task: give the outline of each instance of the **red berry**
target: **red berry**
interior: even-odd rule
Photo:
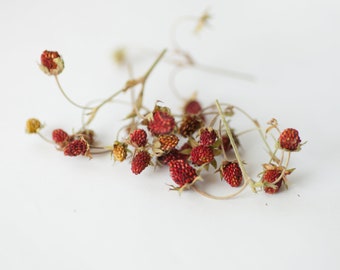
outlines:
[[[194,181],[197,176],[196,170],[187,163],[186,161],[182,160],[173,160],[168,163],[170,172],[170,175],[174,182],[181,187]]]
[[[151,158],[150,154],[146,151],[140,151],[133,157],[131,165],[131,169],[133,173],[137,175],[139,174],[150,164]]]
[[[52,138],[54,142],[58,144],[62,144],[66,142],[69,138],[69,136],[64,130],[60,129],[57,129],[53,130],[52,134]]]
[[[214,154],[212,148],[207,146],[202,145],[198,145],[192,149],[190,157],[193,164],[200,166],[204,164],[210,163],[214,158]]]
[[[147,133],[142,129],[137,129],[130,133],[130,141],[134,146],[138,147],[142,147],[146,145],[147,143]]]
[[[278,182],[275,184],[276,188],[267,186],[266,187],[266,183],[272,183],[276,181],[280,176],[282,172],[281,170],[277,169],[267,169],[269,170],[265,170],[262,177],[262,181],[264,185],[264,190],[266,193],[273,194],[278,192],[281,186],[283,179],[282,179]]]
[[[57,51],[49,51],[45,50],[41,55],[41,62],[40,67],[46,74],[51,75],[56,75],[60,74],[63,70],[64,68],[64,64],[63,60]]]
[[[301,142],[298,131],[295,129],[291,128],[287,128],[280,134],[279,141],[280,147],[289,151],[295,151],[298,149]]]
[[[175,126],[175,120],[173,116],[167,112],[166,111],[156,110],[153,114],[153,118],[148,124],[148,128],[152,134],[157,136],[159,135],[171,133],[174,130]]]
[[[242,181],[242,172],[237,162],[227,162],[221,165],[221,173],[223,177],[228,184],[233,187],[238,187],[241,185]]]
[[[187,114],[199,114],[201,112],[202,108],[200,103],[196,100],[190,100],[185,104],[184,109],[184,113]]]
[[[89,146],[87,142],[83,139],[79,139],[75,140],[66,145],[64,149],[64,155],[69,156],[73,156],[86,155],[88,154]]]
[[[200,137],[199,142],[201,145],[210,146],[212,146],[216,140],[217,138],[217,136],[216,131],[210,128],[203,128],[205,129],[201,129],[200,133]]]

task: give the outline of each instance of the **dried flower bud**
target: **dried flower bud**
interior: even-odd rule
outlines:
[[[40,67],[42,71],[48,75],[57,75],[61,73],[63,71],[64,67],[64,62],[62,58],[57,51],[48,51],[46,50],[42,53],[41,58],[41,62]]]
[[[127,156],[127,144],[116,141],[113,146],[113,148],[112,153],[115,161],[119,161],[121,162],[125,160]]]
[[[37,133],[40,128],[41,128],[41,124],[39,120],[34,118],[33,118],[26,120],[26,132],[30,134]]]

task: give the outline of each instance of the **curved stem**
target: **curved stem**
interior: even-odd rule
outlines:
[[[58,78],[58,75],[55,75],[54,77],[58,86],[59,89],[68,102],[69,102],[73,105],[81,109],[88,110],[92,110],[93,108],[94,107],[89,107],[80,105],[75,102],[67,96],[67,95],[63,89]]]
[[[39,132],[36,132],[36,134],[37,134],[45,141],[51,144],[55,144],[53,141],[48,139],[43,135]]]
[[[289,164],[290,158],[290,156],[291,152],[288,152],[288,156],[284,167],[283,168],[283,169],[280,175],[272,184],[276,184],[277,183],[284,177]],[[281,162],[283,159],[282,157],[282,159]]]
[[[248,182],[245,182],[241,188],[236,192],[232,194],[224,196],[216,196],[208,193],[199,189],[196,185],[192,185],[191,187],[193,190],[201,195],[210,199],[221,200],[226,200],[234,197],[241,193],[246,187],[248,184]]]

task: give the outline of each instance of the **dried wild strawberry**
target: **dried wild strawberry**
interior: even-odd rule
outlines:
[[[153,119],[149,121],[148,126],[148,128],[152,134],[157,136],[159,135],[171,133],[174,130],[175,126],[175,120],[173,116],[169,113],[165,111],[160,110],[156,110],[153,114]]]
[[[198,100],[193,99],[187,102],[184,107],[184,113],[187,114],[200,114],[202,110],[201,104],[197,101]]]
[[[41,127],[41,123],[38,119],[32,118],[31,118],[26,121],[26,132],[30,134],[37,133]]]
[[[115,161],[119,161],[121,162],[125,160],[127,156],[127,144],[116,141],[113,146],[113,148],[112,153]]]
[[[294,151],[298,150],[299,147],[301,142],[298,131],[295,129],[291,128],[287,128],[280,134],[279,141],[280,147],[286,150],[290,151]]]
[[[54,130],[53,130],[52,134],[52,138],[55,143],[61,145],[68,141],[69,140],[69,136],[64,130],[60,129],[56,129]]]
[[[49,75],[57,75],[61,73],[63,71],[64,67],[64,62],[62,58],[57,51],[49,51],[45,50],[41,55],[41,62],[40,67],[42,71]]]
[[[181,152],[177,149],[175,148],[157,158],[160,163],[164,165],[168,165],[169,162],[175,160],[180,160],[178,159],[186,160],[187,158],[187,156],[180,153]]]
[[[194,181],[197,176],[196,170],[187,163],[186,161],[182,160],[173,160],[168,163],[170,172],[170,175],[174,182],[181,187]]]
[[[133,173],[137,175],[139,174],[150,164],[151,158],[150,154],[146,151],[140,151],[133,157],[131,165],[131,169]]]
[[[193,164],[196,165],[200,166],[211,162],[214,160],[214,156],[213,149],[210,147],[202,145],[197,145],[199,146],[194,147],[191,152],[190,157]]]
[[[282,179],[278,182],[275,184],[276,188],[274,187],[266,186],[266,183],[272,183],[276,181],[280,176],[282,172],[282,170],[278,169],[268,169],[264,171],[261,181],[263,182],[264,186],[264,190],[266,193],[273,194],[278,192],[282,184],[283,179]]]
[[[220,169],[223,177],[228,184],[233,187],[238,187],[241,185],[242,181],[242,172],[237,162],[226,162],[222,164]]]
[[[130,142],[136,147],[142,147],[146,145],[147,143],[147,133],[142,129],[137,129],[130,133]]]
[[[176,147],[179,141],[179,138],[174,134],[167,134],[165,135],[160,135],[158,139],[160,143],[160,149],[163,151],[168,151]]]
[[[64,155],[69,156],[75,156],[84,155],[88,155],[89,148],[89,144],[82,138],[73,141],[67,144],[64,149]]]
[[[212,146],[215,142],[217,138],[217,135],[215,130],[211,128],[204,128],[200,130],[200,134],[199,143],[202,145],[208,146]]]
[[[187,117],[186,115],[181,124],[179,130],[180,134],[184,137],[188,137],[190,136],[200,128],[202,124],[202,120],[199,116],[195,115],[188,115]]]

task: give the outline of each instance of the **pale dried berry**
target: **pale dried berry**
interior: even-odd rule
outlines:
[[[64,67],[64,62],[62,58],[57,51],[49,51],[45,50],[41,55],[41,62],[40,67],[42,71],[49,75],[57,75],[61,73],[63,71]]]
[[[41,127],[41,123],[38,119],[32,118],[31,118],[26,121],[26,132],[30,134],[37,133]]]
[[[148,128],[152,134],[157,136],[159,135],[171,133],[174,130],[175,126],[175,120],[173,116],[169,113],[165,111],[157,110],[153,113],[153,119],[149,121],[148,126]]]
[[[160,155],[157,159],[161,164],[166,165],[171,161],[182,159],[182,160],[186,160],[187,158],[187,156],[183,154],[181,154],[179,150],[175,148],[166,153],[161,156]]]
[[[166,135],[160,135],[158,139],[160,143],[160,149],[163,151],[168,151],[176,147],[179,141],[179,138],[174,134],[168,134]]]
[[[202,120],[199,116],[195,115],[188,115],[186,116],[185,116],[179,128],[179,130],[180,134],[184,137],[188,137],[190,136],[199,129],[202,125]]]
[[[204,128],[200,130],[200,134],[199,143],[202,145],[208,146],[212,146],[215,142],[217,138],[217,135],[215,130],[211,128]]]
[[[270,183],[274,183],[280,176],[282,172],[282,170],[276,169],[267,169],[269,170],[265,170],[262,176],[262,181],[264,185],[264,190],[266,193],[273,194],[278,192],[282,184],[283,179],[279,180],[276,184],[273,185],[276,187],[271,187],[265,184]]]
[[[130,141],[133,146],[138,147],[144,147],[147,143],[147,133],[142,129],[137,129],[132,132],[131,131],[129,138],[130,136]]]
[[[190,156],[190,158],[193,164],[196,165],[200,166],[204,164],[207,164],[213,161],[214,160],[214,156],[213,149],[210,147],[202,145],[198,145],[192,149]]]
[[[234,187],[238,187],[241,185],[242,181],[242,172],[237,162],[226,162],[222,164],[221,169],[221,173],[223,178],[230,186]]]
[[[131,165],[131,170],[134,174],[138,175],[139,174],[150,164],[151,158],[150,154],[146,151],[140,151],[133,157]]]
[[[67,144],[64,149],[64,155],[68,156],[72,156],[87,155],[89,150],[89,146],[85,139],[77,139]]]
[[[54,129],[52,133],[52,137],[53,141],[57,144],[62,145],[69,140],[69,136],[64,130],[60,129]]]
[[[280,147],[286,150],[290,151],[294,151],[298,150],[299,147],[301,142],[299,135],[299,132],[295,129],[291,128],[287,128],[280,134],[279,141]]]
[[[114,160],[116,161],[120,161],[121,162],[125,160],[127,156],[127,144],[123,143],[117,141],[117,142],[114,143],[112,152]]]
[[[184,186],[185,184],[189,184],[193,182],[197,177],[197,175],[196,170],[185,161],[183,160],[173,160],[168,163],[170,172],[170,175],[173,181],[180,187]]]

